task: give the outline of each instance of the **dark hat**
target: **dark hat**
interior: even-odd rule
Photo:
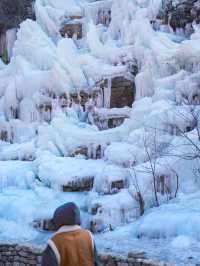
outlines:
[[[54,213],[52,221],[58,230],[61,226],[68,225],[80,225],[81,223],[80,215],[80,211],[76,204],[72,202],[69,202],[57,208],[55,212]]]

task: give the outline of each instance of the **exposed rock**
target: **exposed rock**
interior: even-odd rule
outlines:
[[[107,116],[109,117],[102,117],[97,114],[95,114],[94,117],[94,124],[98,126],[97,127],[101,130],[109,129],[110,128],[114,128],[119,126],[123,123],[126,118],[129,118],[126,116],[122,116],[122,115],[111,117]]]
[[[108,8],[102,8],[98,10],[98,12],[96,24],[102,24],[106,26],[110,26],[109,25],[111,21],[111,10]]]
[[[117,181],[112,181],[111,186],[111,190],[115,189],[119,189],[117,190],[124,188],[125,187],[124,180],[115,180]]]
[[[96,110],[95,111],[93,115],[94,123],[100,130],[104,130],[110,128],[114,128],[120,126],[124,121],[126,119],[130,117],[130,110],[132,109],[124,107],[126,108],[113,108],[109,109],[103,108],[99,108]]]
[[[64,37],[72,38],[74,37],[78,39],[81,39],[82,37],[82,23],[78,22],[72,22],[74,21],[70,22],[69,22],[63,26],[60,30],[61,35]]]
[[[34,0],[1,0],[0,3],[0,58],[6,63],[10,62],[9,61],[9,56],[7,50],[7,39],[6,34],[7,30],[15,28],[18,28],[20,23],[26,19],[28,18],[33,19],[35,19],[34,8]]]
[[[84,177],[86,178],[78,179],[77,179],[73,181],[68,182],[67,184],[62,186],[63,193],[64,192],[77,192],[90,191],[93,187],[94,177]]]
[[[114,128],[120,126],[124,121],[126,117],[118,117],[116,118],[112,118],[108,119],[108,128]]]
[[[98,203],[94,203],[96,204],[93,204],[90,208],[89,212],[93,215],[96,215],[98,211],[98,209],[102,207],[102,204]]]
[[[91,232],[95,233],[99,233],[103,231],[105,228],[105,226],[102,220],[97,218],[95,218],[91,220],[90,224],[90,228]]]
[[[2,31],[2,33],[0,30],[0,57],[3,61],[4,63],[8,63],[9,59],[8,61],[7,47],[6,32]]]
[[[135,94],[135,87],[134,82],[131,81],[126,79],[123,77],[115,77],[112,81],[111,94],[110,107],[113,108],[115,107],[120,108],[127,106],[131,107],[134,100]]]
[[[90,93],[85,91],[81,91],[76,93],[71,93],[70,95],[70,99],[69,99],[71,103],[73,103],[80,104],[85,110],[86,106],[85,106],[87,102],[91,99],[94,103],[95,106],[96,104],[97,99],[101,93],[100,89],[98,90],[94,90]]]
[[[80,147],[79,147],[74,151],[73,155],[75,156],[80,155],[87,156],[88,154],[88,147],[84,146]]]
[[[37,220],[33,222],[33,227],[37,229],[40,229],[46,231],[56,231],[56,228],[52,221],[52,219],[43,219],[41,220]]]
[[[135,97],[135,84],[133,80],[129,80],[127,79],[123,76],[120,76],[112,78],[111,83],[111,89],[110,104],[110,108],[122,108],[126,106],[127,106],[131,107]],[[101,81],[100,87],[102,88],[103,100],[104,98],[103,102],[104,102],[107,96],[106,91],[109,87],[109,83],[108,79],[105,79],[102,83]]]
[[[177,3],[178,2],[173,0],[169,0],[165,2],[165,6],[163,8],[163,12],[160,12],[158,18],[161,18],[163,20],[164,24],[168,24],[172,27],[175,32],[177,28],[178,29],[181,28],[187,31],[186,33],[191,34],[193,31],[192,26],[190,26],[194,20],[197,24],[198,23],[200,22],[200,9],[199,0],[191,0],[181,1]],[[188,27],[187,29],[185,28]]]
[[[32,0],[1,0],[0,3],[0,33],[12,28],[17,28],[21,22],[28,18],[33,19],[35,18],[34,9],[34,1]]]
[[[144,259],[145,257],[145,252],[132,252],[134,251],[128,253],[128,258],[140,258]]]
[[[25,246],[14,244],[8,244],[0,243],[0,265],[5,266],[9,265],[10,266],[41,266],[41,260],[43,249],[44,248],[32,246]],[[161,262],[145,259],[145,254],[142,252],[132,252],[127,256],[122,256],[114,254],[99,254],[100,265],[103,266],[171,266],[175,264]]]
[[[8,132],[4,130],[3,130],[1,131],[0,132],[0,139],[3,141],[8,141]]]
[[[79,155],[84,156],[88,159],[101,159],[103,157],[104,151],[108,144],[103,145],[103,147],[100,143],[99,145],[95,143],[88,146],[82,146],[75,148],[76,149],[72,151],[71,155],[72,157],[77,156]]]

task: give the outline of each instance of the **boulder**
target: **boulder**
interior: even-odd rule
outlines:
[[[113,107],[121,108],[127,106],[131,107],[134,100],[135,94],[135,87],[134,82],[123,77],[116,77],[112,79],[111,95],[110,104],[110,108],[115,108]]]
[[[111,87],[110,106],[108,107],[112,108],[116,108],[131,107],[133,102],[134,102],[135,96],[135,84],[133,80],[130,80],[126,78],[123,76],[118,76],[111,79]],[[109,79],[104,79],[103,81],[99,83],[100,88],[101,86],[102,91],[103,99],[106,99],[107,95],[106,90],[108,90],[109,84]]]

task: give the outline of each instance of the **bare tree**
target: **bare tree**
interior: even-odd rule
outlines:
[[[166,123],[167,128],[171,127],[173,129],[173,133],[183,139],[182,148],[181,146],[182,150],[181,152],[177,152],[176,145],[172,144],[169,144],[168,154],[166,155],[171,156],[175,156],[182,159],[188,160],[192,160],[196,159],[198,161],[200,166],[200,124],[199,126],[200,118],[200,110],[199,106],[192,105],[188,106],[188,111],[186,116],[183,112],[177,111],[175,112],[175,116],[179,118],[180,120],[185,126],[181,126],[174,122],[175,123]],[[189,133],[193,131],[193,135]],[[185,149],[186,147],[186,151],[184,151]]]
[[[144,136],[144,148],[148,159],[149,165],[151,167],[147,167],[146,170],[147,171],[152,175],[153,181],[153,189],[155,200],[156,207],[157,206],[159,206],[159,202],[157,192],[157,185],[156,187],[157,179],[156,171],[157,163],[157,159],[159,155],[158,147],[157,142],[157,132],[156,128],[152,133],[153,133],[153,142],[150,149],[149,145],[148,145],[146,136]]]
[[[137,176],[134,168],[133,167],[132,171],[129,172],[132,179],[134,188],[135,190],[134,192],[129,189],[130,190],[128,190],[130,194],[136,201],[137,203],[138,201],[140,214],[141,217],[144,213],[145,209],[145,202],[139,186]]]

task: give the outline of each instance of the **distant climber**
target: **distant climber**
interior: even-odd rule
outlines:
[[[63,205],[56,209],[53,218],[53,222],[57,230],[57,231],[49,241],[47,246],[43,254],[42,261],[42,266],[98,266],[98,260],[92,234],[87,230],[82,229],[80,226],[81,222],[80,215],[80,211],[78,207],[74,203],[70,202]]]

